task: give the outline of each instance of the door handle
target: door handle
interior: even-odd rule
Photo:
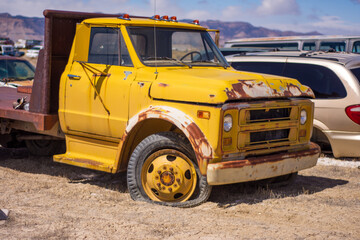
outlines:
[[[68,79],[76,80],[80,80],[81,76],[70,74],[66,75],[70,78]]]

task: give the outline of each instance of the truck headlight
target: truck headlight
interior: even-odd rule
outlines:
[[[300,121],[301,125],[304,125],[306,123],[307,119],[307,114],[306,110],[302,109],[304,110],[301,110],[300,117]]]
[[[232,128],[233,123],[232,116],[229,114],[227,114],[224,118],[223,127],[226,132],[229,132]]]

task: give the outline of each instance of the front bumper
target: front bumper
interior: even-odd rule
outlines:
[[[209,185],[219,185],[235,183],[252,181],[280,176],[300,171],[301,170],[315,166],[320,153],[320,147],[314,143],[309,143],[309,149],[295,152],[274,154],[260,157],[256,157],[240,160],[212,163],[207,166],[207,180]]]

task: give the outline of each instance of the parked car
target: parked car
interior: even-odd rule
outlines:
[[[354,36],[332,35],[326,36],[322,35],[318,36],[296,36],[274,37],[247,38],[237,39],[226,41],[224,47],[227,48],[251,48],[255,47],[270,48],[282,50],[292,51],[296,50],[317,51],[326,51],[347,52],[360,53],[360,36]]]
[[[0,45],[0,55],[6,55],[19,57],[24,55],[25,53],[21,51],[16,50],[14,47],[15,46],[9,45]]]
[[[28,50],[27,51],[25,55],[28,57],[33,58],[37,58],[41,49],[44,47],[40,45],[37,45],[32,48]]]
[[[14,43],[10,38],[6,37],[0,37],[0,44],[3,45],[14,45]]]
[[[32,85],[32,81],[34,77],[35,73],[35,69],[33,65],[26,60],[21,58],[6,56],[0,56],[0,86],[16,87],[20,85]]]
[[[30,49],[34,47],[36,45],[41,45],[42,41],[40,40],[36,40],[22,39],[18,39],[18,40],[15,44],[15,48],[20,49],[20,48],[23,49]]]
[[[295,78],[305,85],[311,87],[315,95],[316,99],[313,100],[315,104],[315,109],[314,126],[312,139],[321,145],[323,149],[331,149],[335,157],[360,157],[360,57],[358,54],[346,53],[302,52],[265,52],[261,53],[248,53],[240,55],[234,55],[226,57],[229,63],[236,69],[242,71],[256,72]]]

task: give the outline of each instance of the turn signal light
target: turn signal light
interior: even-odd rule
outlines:
[[[223,140],[223,144],[224,146],[228,146],[232,145],[232,138],[224,138]]]
[[[299,137],[305,137],[306,135],[306,130],[305,129],[301,129],[299,132]]]
[[[346,113],[349,118],[354,122],[360,125],[360,105],[351,105],[353,106],[348,106],[345,110]]]
[[[199,110],[197,113],[197,117],[199,118],[206,119],[210,119],[210,112],[206,111]]]

